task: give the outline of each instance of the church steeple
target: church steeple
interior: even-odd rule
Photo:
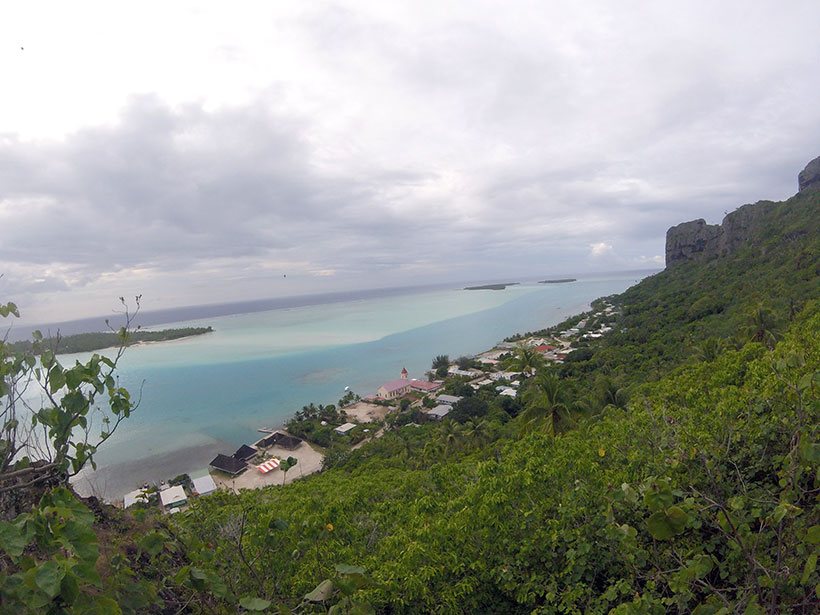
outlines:
[[[401,379],[407,379],[408,377],[408,372],[405,367],[403,367],[401,373]]]

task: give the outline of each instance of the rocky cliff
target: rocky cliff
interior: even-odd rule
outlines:
[[[747,241],[749,237],[760,229],[767,210],[775,204],[769,201],[761,201],[753,204],[747,204],[728,214],[719,225],[709,225],[702,219],[682,223],[672,227],[666,232],[666,267],[692,260],[704,261],[729,254],[735,251]],[[820,190],[820,156],[810,162],[798,176],[799,192]]]
[[[798,176],[799,191],[813,190],[820,189],[820,156],[810,162]]]

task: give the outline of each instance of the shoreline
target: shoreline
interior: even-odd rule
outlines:
[[[209,470],[209,462],[219,453],[231,455],[239,444],[214,439],[213,441],[143,458],[116,462],[110,465],[102,466],[96,471],[86,470],[74,483],[77,490],[85,495],[100,495],[110,501],[117,498],[147,482],[155,484],[162,480],[167,480],[179,474],[188,473],[192,474]],[[284,425],[293,415],[296,409],[272,421],[262,420],[254,427],[249,427],[241,442],[246,444],[255,442],[261,434],[260,429],[284,430]],[[570,307],[571,312],[559,315],[557,322],[542,321],[543,328],[552,327],[573,316],[589,310],[594,299]],[[503,342],[505,338],[503,334],[490,345],[470,354],[476,356],[490,351]],[[322,403],[321,398],[301,399],[297,404]],[[149,341],[148,343],[155,343],[180,340]],[[335,400],[326,400],[327,403],[335,403]],[[523,332],[515,329],[519,333]]]

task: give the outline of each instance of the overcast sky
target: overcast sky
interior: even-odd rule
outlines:
[[[718,223],[726,210],[760,199],[783,199],[796,192],[796,173],[820,152],[820,14],[816,1],[561,2],[285,2],[38,2],[5,3],[0,20],[0,301],[16,300],[30,324],[108,313],[119,295],[143,294],[145,309],[346,289],[652,267],[661,264],[666,228],[699,216]]]

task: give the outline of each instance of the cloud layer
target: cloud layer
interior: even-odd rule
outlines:
[[[40,86],[24,79],[19,56],[6,49],[0,60],[15,76],[0,139],[0,294],[17,299],[33,319],[56,320],[104,311],[114,296],[144,293],[148,308],[254,298],[322,290],[650,266],[657,264],[667,226],[697,216],[719,221],[725,211],[758,198],[783,198],[795,192],[796,172],[820,150],[820,81],[811,78],[820,63],[816,13],[812,2],[749,6],[745,3],[624,3],[536,3],[511,6],[473,3],[317,5],[295,9],[262,5],[226,15],[223,8],[175,8],[168,20],[192,20],[191,36],[171,28],[159,32],[151,48],[131,61],[136,40],[125,23],[106,38],[121,72],[111,73],[110,88],[73,63],[81,91],[65,86],[63,103],[55,96],[46,119],[37,101],[26,116],[26,99],[56,79],[61,59],[39,62]],[[81,101],[97,106],[97,122],[86,117]],[[34,122],[39,113],[48,129]]]

